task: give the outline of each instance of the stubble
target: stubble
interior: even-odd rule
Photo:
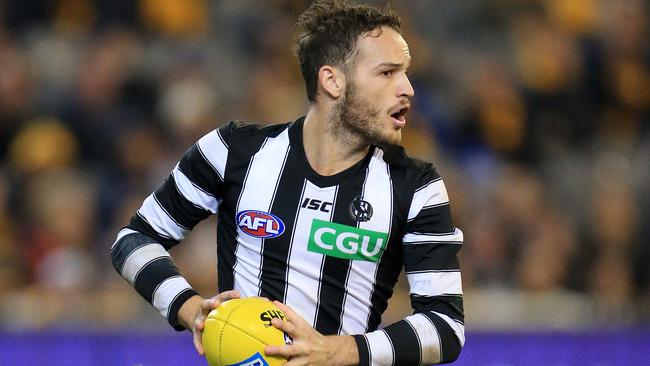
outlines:
[[[342,141],[349,144],[360,143],[365,146],[372,145],[381,146],[391,144],[398,144],[400,141],[399,136],[392,136],[383,130],[383,125],[380,119],[381,111],[379,108],[373,108],[370,102],[358,94],[354,84],[350,82],[347,86],[343,100],[339,101],[331,116],[332,120],[330,124],[333,128],[333,135]]]

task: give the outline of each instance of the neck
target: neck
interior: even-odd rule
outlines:
[[[349,168],[364,158],[369,149],[369,145],[363,141],[360,137],[354,135],[347,131],[343,131],[338,122],[331,119],[339,117],[322,110],[316,105],[312,105],[308,112],[304,123],[303,132],[303,143],[307,159],[311,167],[319,174],[325,176],[333,175],[341,172]]]

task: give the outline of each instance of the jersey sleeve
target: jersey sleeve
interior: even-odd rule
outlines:
[[[197,294],[183,277],[167,250],[180,242],[200,221],[217,212],[223,192],[225,167],[229,150],[228,143],[232,124],[228,124],[207,134],[197,141],[185,154],[162,185],[147,197],[132,218],[130,224],[120,232],[111,248],[111,257],[113,265],[117,272],[131,284],[140,295],[160,312],[176,330],[183,330],[177,320],[178,311],[183,303],[192,296]]]
[[[404,267],[410,288],[410,296],[414,314],[384,328],[361,336],[355,336],[363,365],[424,365],[454,362],[457,358],[465,342],[463,302],[460,267],[457,255],[463,243],[463,232],[452,224],[448,194],[442,179],[431,165],[427,165],[420,177],[408,211],[407,231],[403,238],[403,257]]]

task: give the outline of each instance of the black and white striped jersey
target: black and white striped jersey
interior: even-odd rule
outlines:
[[[179,243],[197,223],[212,214],[218,214],[217,247],[219,292],[236,288],[244,296],[262,296],[279,300],[290,306],[322,334],[350,334],[355,336],[362,364],[399,365],[447,362],[455,359],[464,343],[463,306],[460,270],[457,255],[463,241],[463,233],[452,225],[449,201],[445,185],[432,165],[408,157],[400,146],[371,147],[365,158],[350,168],[333,176],[321,176],[311,168],[306,158],[302,140],[303,117],[292,123],[264,127],[232,122],[207,134],[188,150],[164,183],[146,198],[129,225],[120,232],[111,250],[113,264],[118,272],[178,330],[177,313],[183,302],[196,293],[179,272],[167,250]],[[402,267],[406,271],[414,314],[386,327],[377,329]]]

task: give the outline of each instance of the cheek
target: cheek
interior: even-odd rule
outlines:
[[[369,77],[365,78],[361,81],[355,82],[355,89],[358,94],[366,98],[375,101],[381,100],[386,97],[387,94],[390,87],[390,81],[386,78],[380,77],[374,76],[376,77]]]
[[[377,82],[377,85],[367,89],[361,94],[366,101],[368,101],[368,105],[374,110],[383,110],[387,108],[387,102],[388,98],[387,91],[387,86]]]

